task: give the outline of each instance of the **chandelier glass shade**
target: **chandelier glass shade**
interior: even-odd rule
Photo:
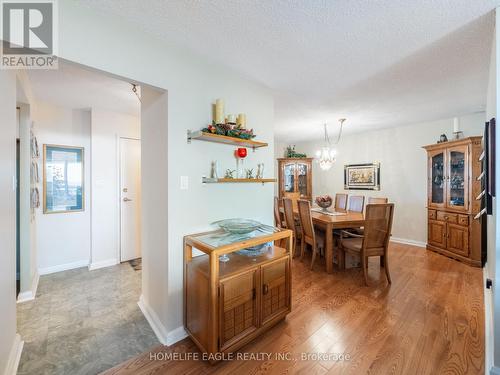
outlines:
[[[322,170],[329,170],[336,161],[336,157],[337,153],[336,149],[331,146],[327,130],[327,125],[325,122],[324,127],[324,137],[325,145],[321,149],[316,152],[316,158],[319,165]],[[343,125],[345,119],[340,119],[340,129],[339,134],[337,140],[335,144],[339,143],[341,137]]]
[[[336,160],[336,150],[332,148],[328,147],[325,146],[316,152],[316,156],[320,167],[323,170],[329,170],[335,162]]]

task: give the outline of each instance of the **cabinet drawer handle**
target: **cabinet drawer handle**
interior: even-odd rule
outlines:
[[[264,284],[263,287],[263,295],[264,295],[268,294],[269,290],[269,288],[268,284]]]
[[[448,216],[444,216],[444,219],[447,220],[448,220],[449,217]]]

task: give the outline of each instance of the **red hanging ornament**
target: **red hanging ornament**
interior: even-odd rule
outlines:
[[[247,149],[245,148],[238,148],[236,152],[237,156],[241,158],[245,158],[247,155]]]

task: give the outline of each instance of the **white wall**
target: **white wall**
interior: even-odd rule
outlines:
[[[160,341],[165,344],[167,343],[168,331],[163,322],[168,313],[168,279],[167,266],[168,262],[169,214],[167,209],[169,196],[168,183],[169,168],[167,164],[168,156],[168,94],[158,92],[149,88],[142,88],[141,122],[141,225],[145,234],[141,236],[142,254],[142,295],[139,305],[151,324]]]
[[[0,153],[0,169],[1,173],[0,184],[0,194],[2,198],[0,202],[0,310],[0,373],[4,374],[12,364],[9,360],[11,356],[11,352],[15,351],[16,333],[16,230],[16,202],[15,189],[16,165],[16,84],[15,73],[10,71],[0,71],[0,116],[1,120]]]
[[[488,372],[494,364],[494,310],[492,289],[485,289],[484,293],[485,301],[485,339],[486,343],[485,350],[485,354],[486,368]],[[495,235],[496,215],[496,203],[494,197],[493,206],[493,214],[487,217],[488,246],[487,257],[487,262],[484,269],[484,278],[495,279],[496,255],[496,251],[495,247],[496,241]],[[492,45],[490,64],[489,80],[488,85],[485,121],[489,121],[491,118],[496,117],[496,90],[497,86],[496,79],[496,38],[494,34]],[[500,357],[496,362],[498,367],[500,364]]]
[[[91,223],[90,206],[90,156],[91,152],[90,145],[91,124],[90,111],[64,108],[41,102],[37,102],[32,114],[35,124],[40,149],[43,153],[43,144],[84,147],[84,192],[85,210],[80,212],[44,214],[42,206],[36,213],[37,227],[37,244],[39,273],[43,274],[70,268],[88,265],[90,257],[90,227]],[[40,189],[41,199],[43,196],[43,189]],[[40,172],[44,173],[42,162]],[[41,204],[43,206],[43,198]]]
[[[499,208],[500,200],[498,199],[500,192],[500,185],[499,181],[500,169],[499,157],[500,133],[498,126],[498,119],[497,117],[496,134],[496,164],[495,162],[496,187],[495,198],[493,202],[493,216],[488,216],[488,263],[485,271],[485,276],[493,280],[492,296],[489,291],[485,291],[486,320],[486,337],[487,351],[486,355],[487,365],[487,369],[493,374],[500,374],[500,296],[497,283],[499,280],[497,276],[497,272],[500,268],[500,255],[498,254],[500,241],[500,221],[496,219]],[[500,29],[498,26],[500,23],[500,8],[496,8],[496,26],[490,66],[490,72],[487,103],[487,120],[497,116],[500,105],[500,98],[498,94],[500,87],[500,76],[498,73],[498,63],[500,60]],[[491,311],[491,315],[487,314]],[[490,367],[493,363],[494,367]]]
[[[31,132],[32,128],[31,105],[35,103],[26,71],[21,70],[16,73],[17,79],[16,90],[17,104],[20,109],[19,137],[20,141],[20,206],[19,210],[20,216],[20,292],[18,296],[18,302],[32,300],[35,296],[38,283],[38,274],[36,244],[36,220],[32,214],[31,205],[31,189],[37,187],[41,192],[41,183],[31,182],[31,164],[32,160],[31,149]],[[39,168],[42,166],[40,157],[37,161]]]
[[[328,194],[332,195],[338,192],[345,192],[351,195],[379,196],[388,197],[390,201],[395,203],[395,211],[393,227],[393,239],[407,240],[422,245],[426,244],[427,236],[427,160],[426,153],[422,146],[435,143],[439,139],[439,135],[445,133],[450,138],[453,130],[453,119],[438,121],[354,134],[343,137],[338,146],[338,156],[337,161],[329,171],[322,171],[317,164],[313,162],[313,195]],[[371,163],[380,161],[381,191],[344,191],[344,164]],[[465,136],[481,135],[484,127],[484,112],[460,117],[460,124]],[[317,149],[323,146],[323,140],[313,142],[297,143],[296,152],[305,152],[309,156],[314,156]],[[282,158],[283,150],[277,150],[278,156]]]
[[[157,213],[161,218],[168,209],[168,227],[160,229],[168,232],[168,248],[161,242],[149,244],[151,252],[168,253],[168,261],[158,265],[163,275],[168,275],[167,296],[163,289],[151,288],[147,300],[166,304],[166,311],[156,311],[160,321],[166,331],[171,332],[182,326],[182,239],[184,235],[206,229],[211,221],[225,217],[252,217],[271,224],[273,185],[217,185],[201,186],[201,176],[209,173],[211,159],[218,159],[222,168],[232,166],[232,147],[194,141],[190,146],[186,142],[186,130],[199,129],[211,121],[211,103],[218,97],[226,98],[228,113],[246,112],[250,127],[254,127],[261,140],[269,142],[270,147],[250,154],[248,162],[254,165],[259,161],[266,163],[268,176],[272,175],[273,155],[273,100],[270,90],[245,79],[228,69],[206,63],[197,56],[168,45],[140,32],[118,18],[89,10],[73,1],[61,1],[59,5],[60,57],[79,63],[168,90],[168,162],[158,149],[157,168],[163,171],[168,167],[168,204],[157,205]],[[180,191],[179,182],[182,175],[188,176],[190,180],[190,190]],[[152,232],[156,229],[144,227],[143,237],[157,238]],[[163,276],[149,277],[143,274],[152,283],[161,281]],[[145,197],[153,201],[159,197]],[[143,207],[148,203],[143,200]],[[167,122],[159,125],[165,127]]]
[[[91,109],[91,162],[92,188],[91,249],[91,270],[104,266],[108,266],[119,262],[120,229],[119,210],[120,206],[119,195],[119,137],[123,137],[140,139],[140,119],[134,116],[97,109]]]

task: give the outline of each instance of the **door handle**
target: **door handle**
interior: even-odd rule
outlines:
[[[124,202],[129,202],[133,200],[126,197],[124,198],[123,199]]]

